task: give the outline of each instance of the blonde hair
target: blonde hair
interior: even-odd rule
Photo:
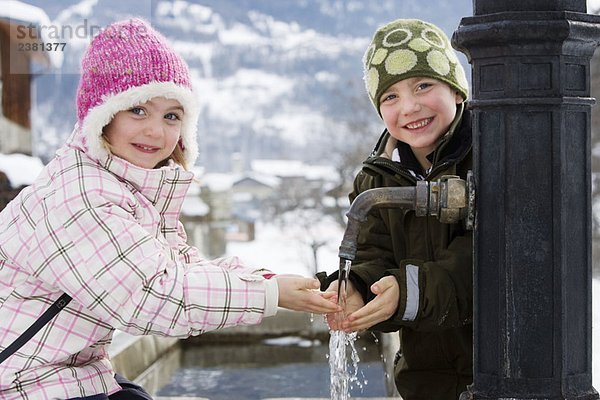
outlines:
[[[174,162],[178,164],[185,170],[189,170],[188,166],[182,146],[181,142],[179,141],[175,147],[175,148],[170,157]]]
[[[182,147],[181,141],[179,141],[175,147],[170,157],[158,163],[154,168],[159,168],[167,165],[170,159],[187,171],[189,170],[187,161],[186,161],[184,153]],[[102,145],[111,153],[109,154],[114,154],[112,150],[114,148],[102,133],[101,138]]]

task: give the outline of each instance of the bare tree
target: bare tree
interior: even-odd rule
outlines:
[[[264,207],[267,219],[279,224],[283,227],[294,229],[303,254],[311,254],[305,261],[311,270],[316,272],[320,270],[318,259],[319,250],[326,246],[338,246],[341,239],[341,229],[339,237],[328,237],[320,227],[322,223],[334,224],[343,229],[346,225],[345,214],[349,207],[348,195],[352,189],[352,183],[356,174],[372,150],[383,127],[360,81],[347,83],[331,94],[330,98],[340,104],[331,104],[331,109],[340,111],[330,114],[318,135],[320,141],[317,147],[323,151],[314,158],[326,161],[332,165],[337,173],[332,187],[323,187],[301,179],[282,179],[281,184],[273,198],[265,202]]]
[[[345,119],[330,119],[323,147],[338,174],[338,183],[326,195],[332,199],[334,206],[326,212],[333,217],[342,226],[346,225],[345,214],[349,206],[348,195],[352,189],[352,183],[363,162],[371,152],[383,127],[361,83],[352,81],[343,86],[343,93],[334,93],[331,97],[344,99],[344,105],[348,108]]]

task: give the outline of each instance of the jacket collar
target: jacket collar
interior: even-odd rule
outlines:
[[[193,173],[182,169],[171,164],[157,169],[147,169],[136,166],[116,156],[109,155],[100,161],[100,165],[124,182],[132,189],[140,193],[150,201],[160,213],[175,206],[178,211],[180,209],[186,194],[193,179]]]
[[[150,201],[159,212],[175,209],[179,211],[193,178],[193,173],[182,169],[171,160],[167,166],[155,169],[147,169],[136,166],[123,159],[108,153],[98,157],[92,156],[89,152],[84,135],[79,134],[77,126],[64,147],[56,153],[59,154],[69,148],[73,148],[83,152],[90,158],[115,176],[133,191],[138,192]]]

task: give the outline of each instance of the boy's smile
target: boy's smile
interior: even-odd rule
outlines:
[[[405,128],[414,131],[418,130],[427,126],[433,121],[433,118],[425,118],[425,119],[418,120],[420,121],[410,123],[405,125]]]
[[[150,169],[154,168],[162,161],[170,157],[179,140],[181,128],[181,121],[184,111],[180,104],[177,100],[156,97],[144,103],[125,111],[121,111],[115,115],[112,121],[104,129],[104,136],[109,143],[111,152],[115,155],[139,167]]]
[[[380,112],[387,129],[393,137],[408,144],[424,168],[429,168],[426,156],[435,150],[439,140],[447,131],[456,114],[456,105],[463,101],[462,97],[448,85],[433,78],[415,77],[399,81],[389,87],[382,95],[380,101]]]

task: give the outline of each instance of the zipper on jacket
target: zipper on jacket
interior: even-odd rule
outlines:
[[[367,167],[371,165],[382,167],[397,175],[399,175],[415,185],[418,179],[414,176],[407,172],[407,169],[399,165],[398,163],[382,157],[379,157],[368,160],[364,163]]]

